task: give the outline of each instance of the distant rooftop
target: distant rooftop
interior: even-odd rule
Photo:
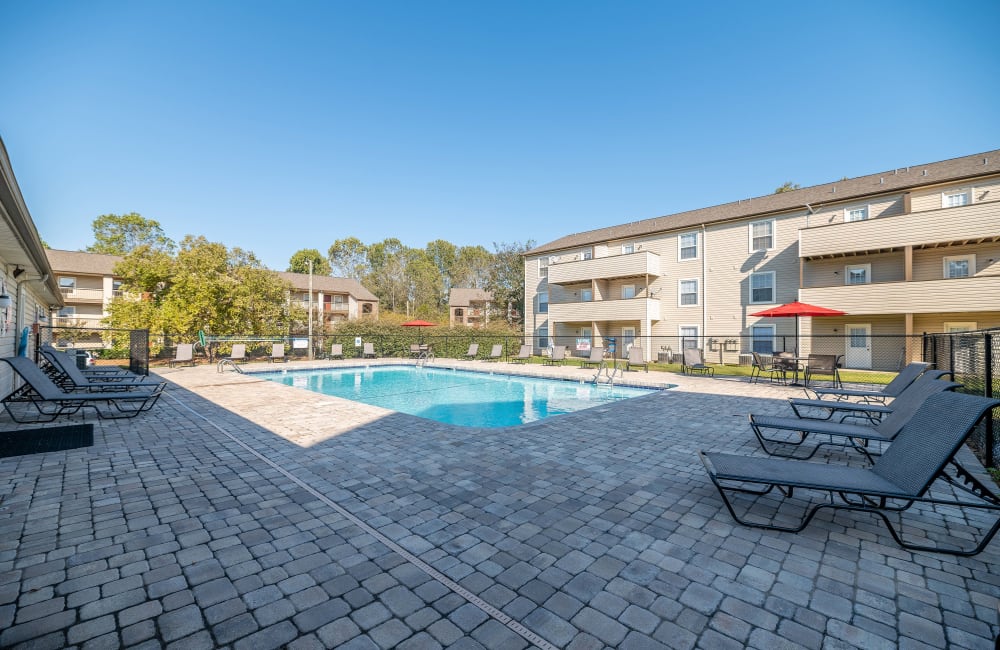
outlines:
[[[55,272],[60,272],[97,275],[113,275],[114,266],[124,258],[120,256],[92,253],[80,251],[70,251],[51,249],[45,249],[50,265]]]
[[[313,291],[319,291],[350,294],[358,299],[369,301],[378,301],[377,297],[356,280],[351,278],[334,277],[314,274],[312,278],[313,284]],[[288,282],[297,290],[308,291],[309,287],[309,275],[305,274],[277,271],[276,274],[282,279]]]
[[[469,307],[472,301],[480,302],[491,301],[493,297],[492,293],[483,289],[473,288],[451,288],[449,296],[449,306],[454,307]]]

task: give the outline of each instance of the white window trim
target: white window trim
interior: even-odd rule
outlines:
[[[580,254],[580,260],[589,260],[593,259],[593,249],[585,249]]]
[[[943,257],[943,279],[961,279],[959,278],[951,278],[948,274],[948,266],[950,261],[958,261],[964,259],[969,261],[969,278],[976,276],[976,254],[966,254],[962,255],[947,256]]]
[[[65,290],[75,291],[77,287],[77,278],[74,276],[59,276],[57,282],[60,290]],[[64,286],[63,283],[64,280],[72,280],[72,286]]]
[[[943,329],[945,333],[950,332],[973,331],[977,330],[977,323],[972,321],[963,321],[961,322],[943,322]]]
[[[775,248],[777,238],[776,219],[764,219],[750,222],[748,225],[748,248],[751,253],[761,250],[769,251]],[[755,249],[753,246],[754,235],[753,234],[753,228],[755,224],[763,223],[770,222],[771,224],[771,246],[764,249]]]
[[[974,201],[974,196],[972,188],[961,188],[959,189],[947,190],[942,192],[941,196],[942,202],[941,204],[942,208],[957,207],[963,207],[961,206],[948,206],[948,197],[959,195],[967,195],[967,201],[965,205],[971,205]]]
[[[594,300],[593,289],[591,288],[584,288],[580,290],[580,302],[591,302]],[[585,293],[589,293],[590,296],[589,299],[585,297]]]
[[[624,255],[628,254],[632,254],[639,250],[637,244],[633,241],[631,242],[623,242],[621,248],[621,254]],[[633,249],[630,251],[626,251],[627,246]]]
[[[691,232],[683,233],[679,234],[677,239],[678,245],[677,258],[679,262],[686,262],[700,260],[700,244],[698,235],[698,231],[693,231]],[[691,258],[683,258],[681,256],[683,248],[682,242],[684,237],[689,235],[693,235],[695,239],[695,256]]]
[[[637,286],[634,284],[622,284],[621,287],[621,291],[620,295],[622,300],[631,299],[637,297],[638,293]],[[627,286],[632,288],[632,298],[626,298],[625,294]]]
[[[76,307],[72,305],[68,305],[61,308],[57,311],[57,316],[60,318],[74,318],[77,316],[76,311]]]
[[[761,328],[761,329],[765,328],[770,330],[770,338],[772,346],[772,350],[774,350],[776,338],[776,325],[772,324],[752,324],[750,327],[750,347],[753,352],[753,345],[756,340],[763,340],[764,337],[757,337],[754,333],[756,329]]]
[[[850,286],[860,286],[858,285],[853,285],[850,281],[850,270],[857,268],[864,268],[865,272],[866,282],[862,284],[868,284],[872,283],[871,266],[870,262],[865,264],[861,264],[845,265],[844,270],[844,284]]]
[[[845,223],[861,221],[867,220],[871,218],[871,211],[869,203],[864,205],[857,205],[844,208],[844,212],[843,219]],[[861,219],[850,220],[850,213],[856,210],[864,210],[864,217]]]
[[[748,284],[749,294],[748,299],[749,304],[775,304],[777,301],[777,283],[776,272],[772,271],[761,272],[751,273],[748,279]],[[752,278],[757,275],[770,275],[771,277],[772,299],[768,301],[753,301],[753,282]]]
[[[678,307],[681,308],[700,307],[700,283],[698,278],[682,278],[678,280]],[[682,295],[683,297],[682,287],[685,282],[695,282],[695,292],[696,302],[692,304],[682,304]]]
[[[539,278],[543,278],[547,279],[549,262],[548,257],[543,257],[538,259],[538,274]]]
[[[539,292],[536,294],[537,298],[537,307],[538,313],[547,313],[548,309],[549,301],[549,292],[545,291],[543,292]],[[546,310],[543,312],[541,308],[542,303],[546,305]],[[544,302],[540,299],[544,296],[546,299]]]
[[[684,338],[694,338],[696,342],[695,348],[701,349],[699,347],[701,341],[700,326],[696,325],[690,325],[680,324],[678,327],[678,335],[680,350],[679,354],[683,357],[684,351]],[[694,336],[685,336],[684,331],[686,329],[693,329],[695,332]]]

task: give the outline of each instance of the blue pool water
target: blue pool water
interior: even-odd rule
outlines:
[[[651,389],[599,386],[585,383],[412,366],[382,366],[259,373],[254,375],[277,382],[450,424],[480,427],[499,427],[516,425],[655,392]]]

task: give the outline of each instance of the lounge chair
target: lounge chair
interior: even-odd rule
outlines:
[[[287,362],[289,358],[285,356],[285,347],[283,343],[273,343],[269,361],[273,363],[276,362]]]
[[[73,414],[85,407],[93,408],[101,419],[114,419],[135,416],[153,407],[166,386],[166,382],[159,383],[149,390],[142,389],[94,392],[83,391],[75,392],[66,391],[58,386],[36,365],[26,357],[15,356],[0,359],[10,365],[13,371],[24,381],[23,385],[0,400],[13,420],[20,423],[30,423],[49,422],[60,416]],[[24,418],[13,408],[13,404],[27,404],[38,412],[38,417]],[[107,408],[103,410],[98,406],[103,404]]]
[[[706,374],[709,376],[714,377],[715,368],[705,365],[701,350],[696,348],[686,348],[683,352],[683,359],[682,372],[685,374]]]
[[[147,381],[145,377],[133,374],[123,375],[85,375],[76,365],[75,360],[60,352],[53,353],[43,353],[43,357],[46,361],[50,377],[55,384],[65,391],[112,391],[116,392],[139,389],[151,390],[162,383]]]
[[[812,457],[822,446],[835,444],[850,445],[872,460],[872,454],[868,448],[869,442],[890,443],[923,403],[932,395],[960,387],[959,383],[927,378],[914,382],[892,404],[894,410],[872,426],[823,420],[812,420],[793,417],[777,417],[749,414],[750,425],[764,451],[770,455],[803,459]],[[798,448],[811,436],[821,436],[826,439],[811,447],[808,455],[784,452],[789,448]],[[776,438],[764,436],[763,429],[791,432],[793,437]],[[838,444],[834,439],[843,441]]]
[[[487,360],[490,361],[498,361],[503,355],[503,344],[493,344],[490,354]]]
[[[599,366],[604,363],[604,348],[601,346],[592,346],[589,357],[583,360],[580,367],[585,369],[593,365]]]
[[[184,343],[176,345],[175,357],[168,362],[168,367],[173,368],[175,365],[186,364],[193,366],[197,365],[193,355],[193,344],[189,343]]]
[[[566,346],[558,345],[552,348],[551,354],[545,361],[545,365],[560,365],[566,360]]]
[[[870,513],[882,519],[894,540],[902,547],[912,551],[925,551],[967,556],[974,555],[984,549],[1000,527],[1000,515],[989,528],[980,529],[981,540],[976,544],[964,516],[959,523],[961,539],[973,539],[971,548],[939,544],[930,545],[905,540],[887,516],[887,512],[903,513],[916,503],[932,505],[934,512],[941,512],[940,506],[952,506],[964,511],[980,510],[995,515],[1000,512],[1000,498],[963,468],[954,457],[975,425],[990,409],[1000,406],[1000,400],[953,392],[944,392],[929,397],[897,435],[894,441],[871,468],[865,468],[787,459],[753,457],[701,451],[699,455],[730,514],[742,525],[784,532],[801,532],[822,509],[851,510]],[[773,492],[778,508],[769,519],[749,518],[750,510],[746,508],[742,517],[735,512],[733,496],[743,494],[759,497]],[[785,509],[780,507],[793,498],[795,490],[820,492],[825,496],[821,502],[796,500],[795,507],[798,521],[784,525],[775,523]],[[950,486],[950,492],[931,497],[927,492],[938,479]],[[948,534],[948,527],[935,525],[914,527],[906,530]],[[774,505],[770,497],[765,506]]]
[[[409,345],[409,353],[411,358],[416,358],[420,356],[424,351],[423,346],[416,343],[414,343]]]
[[[642,367],[645,372],[648,372],[648,362],[644,360],[642,348],[634,344],[629,350],[628,358],[626,364],[625,370],[632,370],[633,366],[637,367]]]
[[[532,347],[529,343],[524,345],[521,345],[520,349],[517,355],[511,358],[511,361],[517,363],[523,363],[531,359],[532,353]]]
[[[837,364],[838,359],[837,355],[813,354],[809,354],[807,360],[804,371],[804,383],[807,388],[811,380],[817,375],[824,375],[832,377],[832,388],[843,388]]]
[[[781,383],[787,383],[787,377],[786,368],[782,365],[776,364],[773,359],[770,363],[764,361],[761,354],[756,352],[751,352],[752,358],[752,367],[750,383],[757,383],[762,375],[767,373],[771,382],[774,383],[775,379],[779,379]]]
[[[246,344],[240,343],[232,344],[232,349],[230,355],[221,359],[227,361],[232,363],[245,364],[247,360],[246,357]]]
[[[363,348],[363,358],[376,358],[376,356],[373,343],[369,342],[365,342]]]
[[[839,413],[842,421],[849,418],[861,418],[866,419],[873,423],[892,412],[894,408],[895,401],[889,405],[869,402],[854,402],[830,400],[819,400],[799,398],[793,398],[788,401],[797,416],[802,418],[827,420]],[[923,380],[939,379],[944,376],[952,373],[948,371],[936,370],[928,370],[921,376]],[[823,415],[818,415],[808,409],[817,409],[823,412]]]
[[[93,366],[81,369],[77,366],[76,358],[71,355],[67,352],[61,351],[48,344],[43,344],[39,347],[39,351],[43,358],[51,363],[55,360],[67,365],[72,365],[78,369],[84,376],[105,378],[109,381],[115,381],[125,379],[137,379],[142,378],[145,376],[133,373],[123,368],[115,367],[95,367]]]
[[[885,403],[887,399],[895,398],[908,386],[927,370],[931,364],[923,362],[913,362],[904,367],[893,380],[880,389],[867,390],[859,389],[829,388],[811,388],[817,399],[822,399],[826,397],[841,400],[856,398],[862,401]]]
[[[343,348],[343,344],[335,343],[331,345],[329,357],[331,359],[344,359]]]
[[[479,343],[471,343],[466,354],[464,355],[467,360],[473,360],[477,357],[478,353]]]

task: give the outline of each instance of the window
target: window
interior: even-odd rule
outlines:
[[[845,221],[850,222],[867,220],[869,216],[868,206],[849,208],[845,209]]]
[[[698,304],[698,279],[679,280],[679,306],[693,306]]]
[[[588,250],[584,250],[581,254],[581,259],[584,260],[591,260],[593,257],[593,253],[592,249],[586,249]]]
[[[538,261],[538,274],[540,278],[547,278],[548,272],[549,258],[540,258]]]
[[[976,330],[976,322],[943,322],[943,328],[946,333],[955,333],[968,332]]]
[[[751,327],[752,343],[752,351],[761,354],[766,354],[771,355],[774,351],[774,339],[777,328],[773,325],[755,325]]]
[[[749,226],[750,246],[750,251],[769,250],[774,248],[774,220],[767,220],[763,221],[752,222]]]
[[[538,329],[538,344],[539,348],[545,348],[549,347],[548,334],[548,328],[544,326],[539,328]]]
[[[635,244],[631,242],[630,243],[626,243],[622,245],[622,254],[630,254],[635,252]]]
[[[971,203],[971,190],[962,190],[958,191],[944,192],[942,196],[942,207],[946,208],[963,206]]]
[[[59,318],[70,318],[75,317],[76,314],[74,306],[67,306],[61,308],[58,313]]]
[[[867,284],[871,282],[871,264],[860,264],[858,265],[849,265],[845,267],[845,285],[856,285]]]
[[[684,260],[697,259],[698,255],[697,243],[698,241],[698,232],[681,234],[678,239],[679,248],[679,252],[678,256],[680,260]]]
[[[697,349],[699,346],[699,330],[698,326],[679,326],[679,334],[681,338],[681,345],[682,349]]]
[[[760,272],[751,274],[750,279],[750,304],[775,303],[775,272]]]
[[[461,308],[455,308],[454,313],[456,318],[462,318],[464,315],[464,310]]]
[[[636,287],[633,283],[628,285],[623,285],[621,289],[621,299],[630,299],[635,298],[636,292]]]
[[[582,289],[580,293],[580,297],[582,302],[588,302],[593,301],[593,289]]]
[[[975,254],[955,256],[947,256],[943,258],[944,272],[945,279],[969,277],[975,275]]]
[[[124,283],[120,280],[113,280],[112,285],[112,297],[118,297],[122,296],[122,285]]]
[[[373,305],[370,303],[363,303],[362,306],[362,313],[365,314],[371,314],[373,311]]]
[[[60,290],[64,292],[71,292],[75,290],[76,286],[76,277],[59,277],[58,282]]]
[[[548,292],[538,292],[538,313],[548,313]]]

